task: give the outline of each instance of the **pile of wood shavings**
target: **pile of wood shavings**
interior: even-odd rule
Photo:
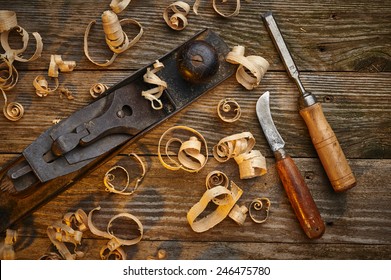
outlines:
[[[28,59],[23,58],[23,53],[27,50],[29,39],[29,35],[27,31],[17,24],[17,20],[16,13],[12,11],[0,10],[0,32],[1,46],[6,53],[0,54],[0,89],[4,98],[4,102],[3,113],[6,118],[12,121],[16,121],[22,118],[24,111],[23,107],[20,103],[14,102],[8,103],[7,100],[6,92],[14,88],[18,81],[18,73],[16,69],[13,65],[13,61],[28,62],[35,60],[41,56],[43,46],[42,39],[39,33],[35,32],[32,33],[36,41],[36,48],[34,54]],[[9,46],[9,34],[12,32],[16,32],[22,37],[23,47],[20,49],[14,49]]]

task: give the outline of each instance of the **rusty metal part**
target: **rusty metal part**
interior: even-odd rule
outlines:
[[[153,110],[149,101],[142,97],[141,92],[149,89],[150,85],[143,81],[143,76],[151,63],[109,89],[95,101],[73,114],[69,117],[46,131],[24,150],[22,157],[7,167],[0,170],[1,183],[0,188],[21,197],[25,196],[46,183],[68,174],[78,174],[85,173],[100,162],[105,161],[112,157],[152,128],[173,115],[194,101],[206,92],[221,83],[235,72],[235,67],[225,61],[225,56],[229,52],[229,48],[219,36],[210,30],[205,29],[180,46],[158,59],[166,66],[157,75],[169,85],[161,97],[163,105],[163,110]],[[218,56],[218,69],[203,83],[187,81],[181,75],[177,66],[177,54],[186,44],[195,41],[207,42],[215,49]],[[0,232],[14,222],[13,217],[9,220],[1,223]],[[63,186],[45,196],[51,197],[71,182],[60,182]],[[34,208],[46,199],[42,198],[42,201],[34,201],[29,210]],[[19,218],[26,213],[20,213]],[[19,211],[10,209],[6,211]],[[2,203],[0,199],[0,209]]]

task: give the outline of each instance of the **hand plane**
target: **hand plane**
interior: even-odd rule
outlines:
[[[0,228],[1,232],[75,182],[88,171],[117,154],[158,124],[170,117],[198,98],[204,93],[218,85],[234,73],[236,67],[226,62],[225,57],[230,50],[222,38],[208,28],[195,35],[187,41],[162,57],[158,59],[165,66],[156,74],[168,84],[161,97],[162,107],[159,111],[152,108],[150,101],[144,98],[140,92],[150,89],[152,85],[145,83],[143,77],[148,68],[152,67],[153,63],[144,67],[106,91],[103,96],[76,112],[66,119],[44,132],[24,150],[19,158],[0,170],[0,188],[10,194],[3,193],[0,202],[0,210],[2,214]]]

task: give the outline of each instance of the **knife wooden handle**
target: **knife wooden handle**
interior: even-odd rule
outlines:
[[[281,157],[276,156],[277,161],[276,166],[279,175],[292,207],[298,219],[303,230],[310,239],[320,238],[323,234],[325,230],[325,226],[318,209],[306,184],[297,166],[289,155],[285,155]]]
[[[356,180],[337,139],[332,129],[326,119],[323,113],[322,107],[320,103],[315,103],[315,104],[300,110],[300,114],[303,118],[308,128],[312,141],[333,188],[337,192],[341,192],[350,189],[356,185]]]

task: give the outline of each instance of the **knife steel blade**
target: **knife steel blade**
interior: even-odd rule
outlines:
[[[284,148],[285,143],[281,136],[277,130],[273,121],[270,110],[269,102],[269,98],[270,94],[267,90],[258,100],[256,104],[256,111],[258,119],[260,123],[265,136],[273,152],[277,151]]]

